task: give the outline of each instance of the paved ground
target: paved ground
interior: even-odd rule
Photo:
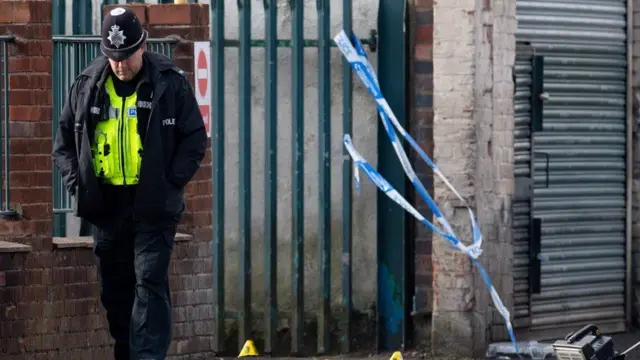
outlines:
[[[621,352],[632,346],[640,340],[640,329],[634,329],[633,331],[622,334],[617,334],[613,336],[613,340],[617,350]],[[627,359],[632,360],[640,360],[640,347],[637,347],[628,354]]]
[[[322,357],[293,358],[279,357],[262,357],[248,358],[252,360],[256,359],[277,360],[299,360],[303,359],[326,360],[389,360],[392,354],[390,351],[389,353],[375,354],[368,355],[364,354]],[[617,351],[622,352],[633,345],[640,340],[640,329],[634,329],[633,331],[625,333],[613,335],[613,340]],[[422,351],[415,351],[411,350],[403,353],[403,360],[463,360],[462,358],[452,357],[434,357]],[[627,360],[640,360],[640,346],[628,354]],[[228,358],[216,358],[221,360]]]

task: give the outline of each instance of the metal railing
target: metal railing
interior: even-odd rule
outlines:
[[[11,191],[10,178],[10,118],[9,114],[10,100],[9,63],[9,44],[16,39],[11,35],[4,35],[0,37],[0,51],[2,62],[2,67],[0,75],[0,83],[2,87],[2,96],[0,102],[0,107],[2,111],[0,113],[0,139],[3,143],[0,147],[0,157],[2,160],[0,175],[2,179],[2,184],[0,187],[0,216],[5,217],[13,217],[17,216],[17,212],[11,206],[11,200],[10,195]]]
[[[100,47],[101,36],[53,36],[53,138],[57,135],[59,117],[70,88],[75,79],[88,64],[101,54]],[[53,172],[53,198],[54,236],[66,236],[66,214],[71,212],[71,198],[64,185],[58,170],[55,166]],[[171,38],[162,39],[147,39],[147,51],[158,52],[172,58],[173,52],[173,47],[179,40]]]
[[[317,39],[304,39],[304,0],[290,0],[292,39],[277,39],[277,19],[279,8],[274,0],[238,0],[234,1],[212,1],[211,31],[212,49],[212,150],[214,321],[214,352],[225,353],[234,350],[225,347],[226,319],[230,312],[238,322],[238,346],[252,338],[255,302],[252,298],[252,285],[257,271],[264,271],[264,299],[264,316],[259,331],[264,333],[263,353],[283,353],[282,346],[278,344],[278,284],[284,280],[277,275],[278,264],[285,259],[278,259],[277,208],[282,196],[291,197],[290,230],[292,253],[288,260],[292,270],[291,287],[290,342],[292,355],[305,352],[305,325],[309,319],[305,315],[305,260],[309,251],[304,244],[307,239],[305,219],[305,132],[309,131],[318,135],[318,148],[311,150],[317,157],[318,230],[317,239],[319,275],[317,293],[319,304],[317,315],[317,354],[333,353],[334,332],[331,325],[337,314],[331,310],[332,284],[337,277],[331,275],[332,225],[331,150],[332,121],[331,116],[331,48],[336,46],[331,35],[329,0],[315,1],[318,20]],[[264,246],[264,269],[251,270],[252,230],[256,225],[251,215],[254,198],[251,193],[253,173],[252,130],[252,66],[251,47],[264,48],[264,104],[264,176],[264,209],[263,237],[259,246]],[[345,149],[342,167],[342,198],[341,202],[342,244],[341,312],[340,347],[343,352],[351,352],[353,335],[352,264],[352,162]],[[279,127],[278,104],[278,51],[280,47],[291,48],[291,82],[282,86],[291,87],[290,109],[291,113],[290,150],[291,162],[291,191],[286,195],[278,195],[278,131]],[[225,174],[228,170],[225,140],[226,122],[231,117],[238,119],[238,158],[238,215],[225,213],[226,205]],[[317,103],[311,105],[318,111],[318,128],[305,130],[309,110],[305,108],[305,74],[304,51],[306,47],[317,48]],[[225,284],[225,262],[229,249],[225,242],[229,216],[239,216],[238,284]],[[238,48],[238,63],[231,66],[238,71],[238,114],[225,113],[225,78],[228,71],[225,64],[225,48]],[[353,86],[351,65],[343,61],[342,80],[342,132],[351,134],[353,125]],[[225,8],[229,4],[238,8],[239,39],[225,39]],[[259,5],[259,13],[265,15],[265,39],[252,39],[252,6]],[[352,32],[352,1],[343,0],[343,28],[350,36]],[[228,285],[239,286],[238,303],[224,304]],[[376,48],[376,32],[371,30],[368,39],[361,39],[373,52]]]

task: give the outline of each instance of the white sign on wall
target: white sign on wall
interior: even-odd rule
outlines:
[[[212,111],[211,106],[211,86],[212,88],[210,72],[210,41],[199,41],[194,43],[194,66],[195,88],[195,94],[205,125],[208,136],[211,137],[211,115]]]

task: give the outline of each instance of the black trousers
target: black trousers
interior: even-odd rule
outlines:
[[[109,204],[110,214],[101,225],[93,225],[94,250],[97,260],[101,302],[106,311],[111,336],[115,339],[114,355],[116,360],[158,360],[165,359],[171,340],[172,318],[172,307],[168,276],[169,266],[178,221],[169,223],[152,225],[135,222],[132,216],[135,187],[110,187],[104,186],[103,193]]]

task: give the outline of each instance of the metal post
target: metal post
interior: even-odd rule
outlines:
[[[224,206],[225,202],[224,169],[225,146],[224,141],[225,122],[224,99],[224,0],[211,0],[210,11],[211,24],[210,28],[211,50],[211,71],[214,87],[211,93],[211,102],[213,106],[212,126],[211,131],[212,144],[211,148],[212,156],[212,199],[213,239],[212,243],[213,260],[214,320],[214,339],[212,347],[214,352],[222,352],[225,335],[225,313],[224,254],[225,250],[224,231]]]

